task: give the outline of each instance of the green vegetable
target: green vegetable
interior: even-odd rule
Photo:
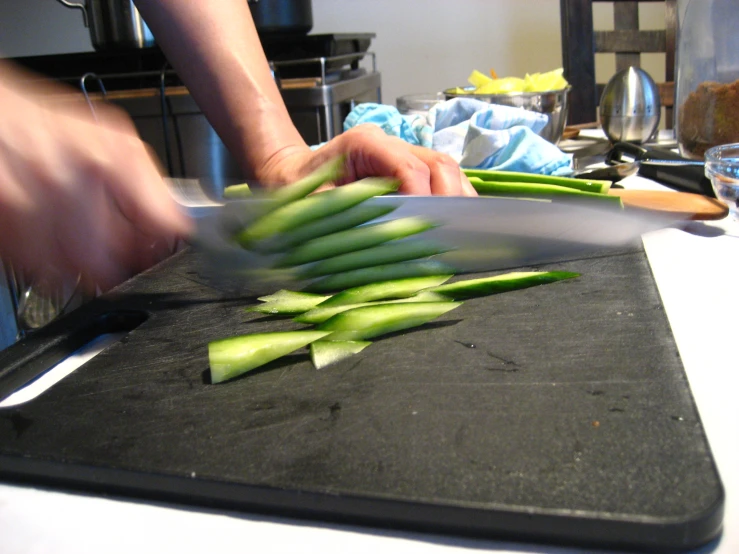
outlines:
[[[385,304],[354,308],[335,315],[317,327],[319,331],[331,332],[324,340],[362,340],[418,326],[426,323],[461,305],[459,302],[428,302],[426,303],[407,303]]]
[[[310,344],[310,353],[312,361],[316,369],[321,369],[327,366],[338,362],[360,352],[373,343],[369,341],[329,341],[319,340]]]
[[[588,192],[601,193],[606,194],[611,186],[611,181],[605,180],[590,180],[567,177],[535,174],[520,172],[497,170],[467,169],[462,170],[468,178],[476,178],[482,181],[525,183],[525,182],[546,185],[553,185],[565,187]]]
[[[423,232],[434,227],[434,223],[419,217],[408,217],[372,224],[364,225],[335,233],[311,240],[293,249],[277,262],[276,267],[288,267],[300,265],[348,253],[355,253],[359,258],[361,268],[373,261],[365,258],[361,251],[392,240],[406,237]]]
[[[341,281],[348,280],[362,281],[348,286],[337,286],[334,290],[343,290],[329,299],[320,304],[324,306],[356,303],[382,299],[406,297],[414,294],[419,290],[443,283],[452,277],[454,273],[445,264],[421,262],[419,273],[408,275],[420,263],[414,262],[404,262],[375,268],[367,268],[346,273],[351,274],[360,273],[360,279],[343,279],[343,274],[338,274],[319,280],[315,284],[325,282],[330,279],[329,286],[337,275]],[[410,270],[406,267],[410,263]],[[422,273],[427,269],[429,273]]]
[[[298,278],[311,278],[374,266],[430,257],[450,250],[435,242],[423,240],[411,240],[409,241],[393,241],[374,247],[344,254],[316,262],[297,271]]]
[[[267,253],[281,252],[302,244],[310,240],[357,226],[392,212],[397,207],[388,205],[370,205],[360,204],[342,212],[308,223],[290,231],[280,234],[266,240],[258,245],[260,251]]]
[[[431,292],[455,300],[461,300],[526,288],[555,282],[560,280],[578,277],[579,273],[556,271],[551,272],[516,272],[490,277],[458,281],[428,288],[423,292]]]
[[[281,290],[271,295],[258,298],[264,303],[249,308],[245,311],[268,314],[291,315],[304,313],[329,298],[329,296],[285,290]]]
[[[248,184],[244,182],[243,184],[239,184],[227,186],[224,190],[223,196],[227,199],[235,199],[249,197],[253,194]]]
[[[322,185],[336,180],[344,176],[345,170],[345,164],[346,160],[345,156],[340,156],[325,163],[305,177],[285,186],[277,189],[270,193],[270,197],[275,203],[276,207],[285,205],[305,197]]]
[[[505,182],[481,181],[475,178],[470,178],[470,182],[480,195],[545,198],[555,198],[601,202],[605,205],[623,206],[620,196],[590,192],[554,185],[520,182]]]
[[[399,182],[378,178],[370,178],[309,196],[290,202],[267,213],[245,228],[235,236],[235,241],[243,247],[248,248],[256,242],[293,229],[331,214],[339,213],[372,197],[395,191],[399,187]]]
[[[312,342],[328,336],[329,332],[321,331],[288,331],[283,332],[259,333],[232,337],[211,342],[208,345],[211,382],[215,384],[231,379],[296,350]]]
[[[322,323],[337,314],[347,310],[365,306],[406,302],[406,303],[429,302],[445,302],[450,299],[446,296],[430,292],[423,291],[412,296],[390,300],[380,300],[368,302],[330,306],[317,306],[295,317],[294,321],[301,323],[312,324]]]

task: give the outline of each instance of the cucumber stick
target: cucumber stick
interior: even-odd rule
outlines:
[[[402,298],[412,296],[421,290],[440,285],[449,280],[454,274],[442,274],[376,282],[357,287],[349,288],[334,295],[317,305],[322,308],[368,302],[378,300]]]
[[[345,156],[339,156],[325,163],[305,177],[299,180],[275,190],[270,196],[277,206],[285,205],[305,197],[322,185],[336,180],[344,176],[345,170],[345,164],[346,160]]]
[[[390,333],[422,325],[460,306],[461,302],[428,302],[424,303],[404,303],[375,305],[355,308],[339,313],[318,326],[316,330],[330,332],[323,340],[348,340],[352,341],[363,340]]]
[[[433,293],[454,300],[461,300],[516,290],[551,283],[565,279],[578,277],[579,273],[556,271],[550,272],[514,272],[491,277],[464,280],[432,287],[422,291]],[[322,306],[325,302],[317,306]]]
[[[322,293],[342,290],[385,281],[418,277],[428,277],[444,275],[453,275],[456,271],[450,265],[440,261],[430,259],[428,260],[414,260],[370,267],[334,274],[320,278],[310,284],[304,289],[308,292]]]
[[[403,298],[390,300],[379,300],[354,304],[339,305],[322,307],[318,306],[306,311],[294,318],[295,322],[309,324],[316,324],[321,323],[329,319],[338,313],[359,307],[374,305],[398,303],[404,302],[408,303],[427,302],[449,302],[449,297],[444,295],[423,291],[415,295]]]
[[[361,256],[360,251],[392,240],[406,237],[423,232],[435,226],[433,222],[419,217],[408,217],[372,224],[364,225],[317,238],[294,248],[277,262],[276,267],[290,267],[304,264],[348,253],[354,253]]]
[[[522,182],[535,183],[545,185],[555,185],[590,192],[606,194],[611,186],[611,181],[605,180],[589,180],[566,177],[498,170],[466,169],[462,170],[468,178],[476,178],[482,181],[509,182],[524,183]]]
[[[421,240],[415,240],[392,241],[373,247],[328,258],[317,262],[297,271],[298,278],[313,278],[367,267],[430,257],[450,250],[433,241]]]
[[[223,195],[225,199],[234,199],[250,197],[253,194],[248,184],[245,183],[227,186],[224,190]]]
[[[483,181],[470,177],[470,182],[480,195],[543,198],[556,198],[600,202],[604,205],[623,206],[620,196],[584,191],[557,185],[522,182],[505,182]]]
[[[215,384],[231,379],[290,353],[330,334],[330,331],[308,330],[310,331],[295,331],[260,333],[231,337],[210,342],[208,348],[211,382]]]
[[[368,178],[360,181],[302,198],[288,203],[270,211],[239,232],[235,237],[235,241],[243,247],[247,248],[260,241],[332,214],[338,213],[358,204],[372,197],[385,194],[397,190],[399,183],[391,180],[378,178]]]
[[[355,227],[392,212],[397,207],[386,205],[373,205],[359,204],[340,213],[325,217],[272,237],[259,244],[259,251],[266,253],[272,253],[283,252],[313,239]]]
[[[310,353],[311,359],[316,369],[321,369],[327,366],[338,362],[360,352],[373,343],[369,341],[330,341],[318,340],[310,344]]]
[[[281,290],[271,295],[258,298],[262,303],[246,309],[249,312],[255,312],[267,314],[284,315],[290,315],[301,314],[310,310],[320,303],[328,299],[329,296],[285,290]]]

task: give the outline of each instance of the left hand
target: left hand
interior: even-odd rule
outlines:
[[[391,177],[401,181],[399,193],[417,195],[478,196],[476,192],[458,165],[450,156],[423,147],[411,145],[396,137],[388,136],[377,126],[365,123],[339,135],[315,151],[299,146],[286,147],[272,156],[264,166],[256,170],[256,177],[261,182],[269,184],[282,184],[293,181],[315,169],[323,163],[340,155],[347,156],[347,173],[345,178],[334,185],[340,185],[366,177],[374,176]]]

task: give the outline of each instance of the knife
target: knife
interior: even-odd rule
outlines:
[[[394,211],[371,223],[412,216],[425,218],[435,223],[436,227],[422,234],[423,239],[435,241],[448,251],[433,258],[451,265],[459,273],[481,272],[515,268],[565,260],[634,244],[643,233],[669,226],[676,222],[676,218],[640,211],[626,211],[573,202],[491,197],[462,197],[387,195],[370,199],[366,203],[393,207]],[[220,201],[200,190],[198,180],[169,180],[178,192],[175,196],[194,219],[196,231],[191,242],[203,255],[203,274],[222,283],[250,281],[253,286],[261,290],[299,286],[292,272],[270,269],[277,257],[243,249],[230,239],[235,232],[255,219],[262,210],[264,200],[258,198],[228,201]]]

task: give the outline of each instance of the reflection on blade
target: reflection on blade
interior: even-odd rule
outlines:
[[[649,213],[586,205],[581,202],[573,202],[483,197],[477,198],[404,196],[392,195],[374,198],[366,202],[397,206],[396,210],[374,222],[411,216],[422,216],[435,222],[439,226],[417,236],[439,243],[451,250],[434,258],[454,266],[459,272],[478,272],[513,268],[563,260],[634,244],[643,233],[672,225],[675,220]],[[270,269],[276,257],[242,249],[230,239],[235,232],[255,219],[264,209],[264,200],[252,199],[232,202],[219,206],[200,207],[190,212],[196,217],[197,233],[193,242],[204,254],[203,275],[233,289],[237,285],[260,291],[299,287],[293,271]]]

